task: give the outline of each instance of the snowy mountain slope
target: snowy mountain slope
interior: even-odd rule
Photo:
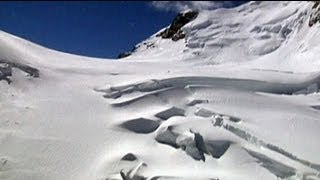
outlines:
[[[316,71],[319,63],[314,56],[317,52],[318,41],[315,37],[319,36],[319,32],[317,27],[310,28],[307,23],[311,12],[312,2],[250,2],[238,7],[230,9],[219,9],[211,11],[202,11],[195,20],[189,23],[182,28],[186,34],[186,38],[174,43],[169,39],[162,39],[156,36],[160,31],[145,41],[137,45],[137,49],[132,55],[125,59],[143,59],[147,60],[151,57],[159,59],[163,56],[168,57],[163,60],[190,60],[194,59],[201,63],[212,64],[241,63],[256,60],[257,62],[252,64],[258,68],[270,66],[270,69],[291,69],[297,71],[303,71],[303,69],[294,67],[301,59],[305,59],[309,61],[307,71],[311,68]],[[262,65],[258,64],[265,60],[266,62]],[[271,66],[275,63],[278,67]],[[271,58],[274,62],[269,63]],[[155,48],[150,47],[151,43]]]
[[[308,27],[308,20],[312,3],[304,2],[251,2],[235,8],[201,12],[197,18],[183,27],[186,34],[186,44],[183,39],[176,42],[153,36],[141,43],[140,47],[129,57],[119,60],[109,60],[78,56],[51,50],[1,31],[0,33],[0,179],[64,180],[75,179],[215,179],[223,180],[290,179],[320,179],[320,118],[320,96],[317,92],[320,84],[319,57],[319,24]],[[154,43],[154,48],[145,49],[144,42]]]

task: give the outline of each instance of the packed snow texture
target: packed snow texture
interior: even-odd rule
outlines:
[[[48,49],[4,32],[0,32],[0,179],[17,180],[27,179],[38,180],[93,180],[186,179],[245,180],[300,179],[311,180],[320,179],[320,94],[318,93],[320,85],[320,25],[307,26],[312,2],[249,2],[236,8],[201,11],[196,19],[187,24],[183,28],[187,38],[175,42],[170,39],[163,39],[154,35],[139,44],[137,51],[130,56],[119,60],[110,60],[78,56]]]

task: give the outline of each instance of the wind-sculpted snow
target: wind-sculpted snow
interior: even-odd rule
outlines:
[[[159,124],[157,121],[149,120],[150,119],[138,118],[140,119],[135,119],[127,121],[122,124],[121,123],[121,127],[125,128],[131,131],[138,133],[150,133],[154,131],[158,128]]]
[[[262,164],[262,166],[266,168],[278,177],[281,178],[288,178],[293,176],[296,175],[296,170],[293,168],[285,165],[280,162],[274,160],[264,155],[253,151],[247,150],[249,154],[258,159]]]
[[[314,105],[316,106],[311,106],[313,109],[320,110],[320,105]]]
[[[138,45],[138,47],[128,60],[145,59],[143,56],[149,57],[165,55],[169,59],[181,59],[181,54],[185,54],[184,57],[193,57],[187,59],[200,59],[209,63],[216,64],[232,62],[240,62],[254,60],[258,58],[272,54],[279,57],[278,52],[280,50],[285,51],[292,46],[296,46],[296,41],[290,41],[289,39],[294,37],[305,24],[307,25],[309,16],[307,12],[311,10],[311,2],[308,10],[305,3],[300,2],[288,3],[284,2],[274,3],[261,2],[260,4],[254,4],[254,2],[249,2],[241,6],[234,8],[233,10],[219,9],[215,11],[208,11],[200,12],[196,19],[185,25],[182,29],[186,34],[184,39],[179,44],[161,39],[155,35]],[[157,48],[149,49],[144,43],[152,43]]]
[[[209,101],[207,100],[197,99],[193,99],[195,100],[192,100],[186,104],[189,106],[193,106],[197,104],[204,103],[209,103]]]
[[[258,137],[251,134],[247,131],[241,129],[242,123],[246,124],[246,120],[241,117],[216,109],[207,109],[216,103],[216,100],[205,99],[203,95],[202,98],[192,97],[203,91],[207,92],[219,90],[240,92],[239,97],[243,93],[263,92],[277,95],[286,94],[290,95],[299,90],[307,89],[313,83],[318,82],[318,76],[311,76],[308,80],[298,83],[278,83],[245,79],[240,79],[209,77],[202,77],[177,77],[165,79],[154,79],[149,81],[119,86],[113,86],[107,89],[96,90],[105,94],[104,96],[111,104],[116,105],[115,101],[121,102],[122,106],[113,106],[116,108],[126,106],[133,106],[132,102],[153,103],[154,99],[149,97],[152,96],[166,102],[169,97],[170,92],[179,92],[180,96],[170,103],[171,107],[153,114],[154,118],[159,118],[160,125],[152,127],[149,132],[155,132],[154,139],[158,143],[166,145],[175,149],[180,149],[193,159],[197,161],[207,162],[210,157],[214,159],[222,159],[231,145],[239,146],[246,150],[249,156],[257,159],[262,162],[261,167],[265,168],[277,177],[284,178],[292,177],[297,175],[297,166],[304,166],[311,169],[301,173],[305,177],[310,175],[317,177],[320,169],[318,164],[301,158],[286,150],[278,146],[263,141]],[[208,129],[202,127],[206,125],[204,122],[213,124],[212,132],[222,127],[224,131],[228,132],[244,140],[243,143],[236,138],[226,139],[213,136],[208,136]],[[257,148],[263,147],[284,157],[279,159],[288,158],[294,161],[297,165],[288,164],[279,162],[278,156],[266,155]],[[134,132],[140,133],[145,130],[135,130],[134,126],[141,128],[148,127],[149,122],[155,122],[149,120],[145,122],[137,123],[129,128]],[[119,95],[115,97],[112,95],[115,91]],[[190,123],[194,121],[198,121],[198,123]]]
[[[192,132],[192,130],[189,131],[193,134],[193,137],[184,136],[182,133],[175,133],[174,131],[174,127],[170,126],[169,126],[158,131],[158,132],[155,138],[159,143],[161,143],[169,145],[175,148],[180,148],[186,152],[186,154],[187,154],[196,160],[200,160],[204,161],[206,160],[204,154],[206,154],[210,155],[214,158],[219,158],[226,152],[229,147],[231,143],[232,142],[220,140],[205,141],[202,136],[202,135],[196,132]],[[184,140],[179,140],[179,139],[183,139]]]
[[[149,94],[146,92],[156,92],[170,88],[178,88],[199,87],[205,87],[209,86],[217,88],[235,89],[239,90],[248,91],[253,91],[273,93],[280,94],[291,94],[300,90],[306,89],[310,85],[315,82],[320,84],[320,75],[315,77],[308,82],[297,83],[293,84],[287,83],[276,83],[264,81],[245,79],[220,78],[216,77],[200,77],[202,76],[194,77],[180,77],[158,80],[153,80],[145,82],[133,84],[122,86],[111,87],[105,90],[96,90],[107,93],[103,97],[116,99],[120,97],[125,94],[131,93],[135,91],[142,92],[142,97]]]
[[[137,158],[134,154],[130,153],[127,154],[121,158],[121,160],[126,161],[133,161],[137,160]]]
[[[317,23],[309,28],[308,21],[313,2],[277,2],[249,2],[235,8],[200,11],[196,19],[184,25],[181,29],[185,34],[185,38],[175,41],[153,36],[142,42],[131,56],[115,61],[73,55],[48,49],[1,31],[0,38],[0,179],[9,180],[71,180],[203,180],[320,180],[320,119],[320,96],[319,92],[320,82],[319,29]]]
[[[11,80],[11,79],[8,78],[11,76],[12,76],[12,71],[11,67],[7,64],[3,64],[0,68],[0,80],[4,80],[8,82],[9,85],[12,81]]]
[[[163,120],[166,120],[174,116],[184,116],[185,111],[182,109],[175,107],[171,107],[173,108],[170,108],[164,111],[160,112],[154,115],[157,117]]]
[[[29,76],[37,78],[39,77],[39,70],[36,69],[27,65],[26,65],[19,63],[11,62],[7,60],[4,60],[0,59],[0,80],[4,80],[8,82],[9,85],[12,81],[10,78],[12,75],[12,68],[16,68],[28,74]]]
[[[261,140],[256,137],[245,131],[228,124],[227,124],[223,126],[225,129],[233,133],[249,142],[254,144],[260,146],[264,147],[281,154],[291,159],[299,162],[316,170],[319,172],[320,172],[320,164],[317,164],[309,162],[305,160],[301,159],[287,151],[281,148],[271,144],[265,142]]]
[[[242,120],[239,118],[228,115],[226,115],[215,113],[209,110],[203,108],[199,108],[199,109],[195,111],[195,115],[207,118],[210,117],[215,117],[216,119],[220,119],[224,117],[229,118],[227,119],[233,122],[239,122]]]

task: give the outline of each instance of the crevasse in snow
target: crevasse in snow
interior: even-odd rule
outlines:
[[[249,2],[235,8],[199,12],[197,18],[182,27],[186,37],[175,42],[170,39],[163,39],[155,34],[141,43],[132,55],[122,59],[110,61],[102,59],[73,55],[48,49],[4,32],[0,33],[0,179],[66,180],[113,179],[215,179],[223,180],[247,179],[320,179],[320,140],[320,101],[319,86],[320,82],[319,23],[309,26],[309,18],[312,11],[313,2]]]

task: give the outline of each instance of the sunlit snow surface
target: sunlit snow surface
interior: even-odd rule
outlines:
[[[78,56],[47,49],[4,32],[0,33],[0,179],[62,180],[145,179],[188,179],[192,180],[205,179],[233,180],[312,179],[320,179],[320,96],[317,92],[320,84],[320,35],[319,24],[308,28],[308,20],[312,2],[251,2],[235,8],[200,12],[198,18],[186,25],[184,29],[187,34],[187,39],[175,42],[153,36],[143,42],[134,54],[121,60],[107,60]],[[154,43],[154,48],[146,48],[149,43]]]

